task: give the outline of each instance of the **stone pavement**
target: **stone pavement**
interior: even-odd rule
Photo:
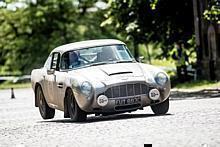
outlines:
[[[150,107],[131,113],[101,117],[89,116],[87,122],[81,123],[75,123],[63,118],[63,112],[57,111],[54,119],[44,121],[40,116],[38,109],[34,107],[33,93],[31,89],[15,89],[15,95],[16,99],[10,99],[10,90],[0,90],[0,147],[15,146],[21,147],[24,146],[70,146],[79,147],[83,146],[88,147],[110,146],[128,147],[132,146],[142,147],[146,144],[153,144],[153,147],[172,147],[181,146],[210,147],[216,147],[220,146],[220,97],[200,99],[200,96],[183,100],[170,101],[170,109],[168,115],[159,116],[155,116],[150,109]]]

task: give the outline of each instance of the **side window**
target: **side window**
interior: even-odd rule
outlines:
[[[59,64],[60,54],[58,53],[53,53],[52,57],[51,68],[52,69],[59,70]]]
[[[61,64],[61,69],[71,69],[76,68],[81,66],[81,62],[79,58],[79,53],[75,51],[69,51],[67,52],[62,55]]]

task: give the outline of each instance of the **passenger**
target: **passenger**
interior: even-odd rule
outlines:
[[[114,53],[112,47],[108,46],[104,46],[106,47],[103,47],[101,52],[96,56],[98,56],[97,59],[98,62],[112,61],[116,60],[115,54]]]

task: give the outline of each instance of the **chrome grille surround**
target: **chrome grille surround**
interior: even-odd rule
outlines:
[[[141,83],[125,83],[127,84],[113,86],[107,89],[104,93],[104,95],[105,95],[109,98],[113,98],[126,97],[142,95],[147,95],[149,91],[149,86],[147,84]]]

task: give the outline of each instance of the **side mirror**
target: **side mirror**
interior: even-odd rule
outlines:
[[[137,58],[137,61],[141,63],[143,61],[144,57],[145,56],[141,56]]]
[[[54,74],[55,70],[56,69],[48,69],[47,72],[48,75]]]

